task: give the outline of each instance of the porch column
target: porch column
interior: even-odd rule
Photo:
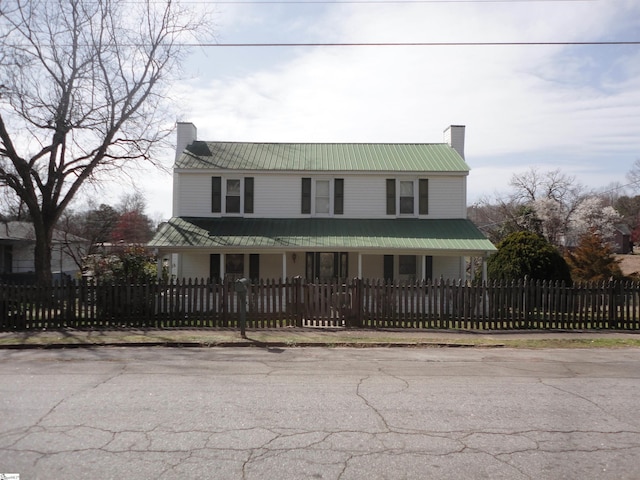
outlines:
[[[422,255],[421,258],[421,264],[422,262],[421,271],[422,269],[421,279],[423,282],[426,281],[427,260],[427,256],[426,255]]]
[[[482,281],[485,282],[486,282],[488,277],[487,270],[487,258],[488,257],[484,256],[482,258]]]
[[[469,258],[469,266],[470,264],[469,272],[470,278],[468,279],[472,282],[475,276],[475,258],[477,258],[472,256],[470,257]]]
[[[162,266],[163,262],[162,255],[158,252],[157,248],[154,252],[156,256],[156,261],[157,275],[156,274],[157,279],[161,279],[162,277]]]
[[[226,260],[225,258],[226,254],[222,253],[220,255],[220,278],[224,283],[225,273]]]
[[[362,255],[359,251],[358,256],[358,275],[357,275],[359,279],[362,279]]]
[[[287,277],[287,256],[286,252],[283,252],[282,257],[282,280],[286,279]]]

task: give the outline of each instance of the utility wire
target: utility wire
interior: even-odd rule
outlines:
[[[422,4],[445,3],[545,3],[579,3],[596,2],[599,0],[266,0],[262,1],[258,0],[214,0],[210,2],[200,1],[183,1],[182,4],[225,4],[229,5],[238,4],[250,4],[254,5],[265,4],[365,4]],[[135,2],[124,2],[127,3],[137,3]],[[162,2],[151,2],[154,3],[164,3]]]
[[[192,43],[182,44],[182,46],[193,47],[407,47],[416,46],[439,47],[451,46],[455,47],[460,46],[470,47],[481,46],[578,46],[609,46],[640,45],[640,40],[635,40],[631,41],[602,41],[552,42],[367,42],[345,43],[298,43],[294,42],[280,43]]]

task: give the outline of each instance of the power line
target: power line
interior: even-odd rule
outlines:
[[[243,47],[248,48],[271,47],[365,47],[472,47],[531,46],[635,46],[640,45],[640,40],[631,40],[629,41],[550,41],[528,42],[354,42],[350,43],[338,42],[334,43],[324,42],[287,42],[277,43],[273,42],[255,43],[186,43],[174,44],[183,47],[197,47],[201,48],[216,47]],[[143,47],[148,44],[117,43],[122,47]],[[4,43],[6,47],[27,48],[31,46],[27,44],[12,44]],[[69,47],[72,45],[60,44],[59,47]],[[50,44],[40,44],[40,46],[53,46]],[[86,47],[91,45],[79,45]]]
[[[191,47],[299,47],[405,47],[420,46],[431,47],[462,46],[466,47],[485,46],[491,47],[498,46],[611,46],[640,45],[640,40],[632,41],[602,41],[554,42],[367,42],[345,43],[297,43],[293,42],[283,43],[191,43],[181,44],[182,46]]]
[[[214,0],[210,2],[198,1],[183,1],[182,4],[231,4],[251,4],[255,5],[262,4],[421,4],[444,3],[580,3],[595,2],[599,0],[266,0],[262,1],[258,0]],[[124,2],[127,3],[137,3],[135,2]],[[161,2],[151,2],[155,4]]]

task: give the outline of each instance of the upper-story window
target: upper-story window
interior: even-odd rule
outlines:
[[[428,179],[405,180],[393,179],[386,179],[386,212],[388,215],[403,216],[415,216],[416,212],[420,215],[428,215]]]
[[[240,179],[226,179],[226,199],[225,209],[226,213],[240,213],[241,203],[241,183]]]
[[[253,213],[254,181],[253,177],[234,178],[212,177],[212,213],[224,213],[228,214]]]
[[[339,215],[344,213],[344,179],[322,179],[302,178],[301,203],[301,213],[305,214],[326,215]]]
[[[414,205],[415,201],[414,194],[414,181],[399,181],[400,188],[399,197],[399,214],[414,214]]]

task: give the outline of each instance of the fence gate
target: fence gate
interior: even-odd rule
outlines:
[[[302,327],[342,328],[347,326],[350,318],[353,314],[353,287],[345,283],[314,282],[316,283],[306,283],[303,287],[303,310]]]

